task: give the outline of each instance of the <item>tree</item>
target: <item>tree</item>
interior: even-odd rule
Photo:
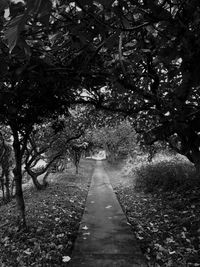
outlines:
[[[87,149],[88,145],[87,141],[85,139],[85,134],[87,131],[88,127],[91,127],[92,121],[91,110],[88,106],[77,105],[70,108],[70,112],[71,116],[64,120],[64,126],[63,130],[59,132],[59,135],[56,140],[52,145],[49,152],[50,158],[57,154],[60,154],[62,158],[65,157],[69,157],[72,161],[75,166],[76,170],[76,174],[78,174],[78,170],[80,159],[84,151]],[[57,131],[57,127],[54,129]]]
[[[71,159],[76,169],[76,174],[78,174],[78,170],[81,157],[83,153],[83,151],[85,151],[87,149],[88,143],[83,141],[83,140],[80,139],[75,142],[71,142],[69,145],[68,151],[70,159]]]
[[[46,180],[49,174],[48,170],[55,160],[62,156],[61,152],[56,154],[55,156],[50,159],[47,158],[46,155],[54,142],[56,142],[57,138],[59,138],[58,134],[54,133],[52,129],[52,125],[48,123],[48,124],[39,125],[35,127],[29,138],[24,156],[25,158],[24,163],[25,161],[25,170],[32,179],[34,185],[35,185],[36,189],[40,190],[45,189],[47,185],[47,181]],[[44,160],[42,161],[47,163],[44,166],[38,170],[37,165],[40,160]],[[38,181],[38,177],[43,174],[45,174],[43,180],[43,184],[42,184]]]
[[[68,102],[64,94],[61,93],[63,84],[52,75],[45,79],[45,75],[48,71],[45,64],[44,66],[41,62],[35,62],[36,64],[34,70],[27,70],[19,80],[11,77],[11,72],[6,82],[1,85],[0,98],[0,112],[1,110],[0,121],[6,125],[9,125],[12,131],[13,139],[13,146],[15,157],[16,166],[13,172],[14,172],[16,189],[16,197],[22,220],[22,222],[25,226],[25,210],[22,189],[21,185],[22,181],[22,162],[25,151],[26,151],[27,143],[32,132],[34,125],[43,122],[43,118],[51,118],[61,113],[68,114],[66,101]]]

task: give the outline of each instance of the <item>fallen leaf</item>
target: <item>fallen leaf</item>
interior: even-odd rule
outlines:
[[[169,251],[170,256],[171,255],[176,254],[176,252],[174,251]]]
[[[86,232],[84,233],[82,234],[84,235],[90,235],[90,232]]]
[[[63,256],[62,261],[64,262],[68,262],[72,259],[68,256]]]
[[[81,228],[84,230],[88,230],[88,227],[85,225],[85,226]]]
[[[183,239],[187,239],[186,238],[185,232],[181,232],[181,236]]]
[[[31,255],[32,252],[31,252],[29,248],[23,252],[26,253],[24,254]]]

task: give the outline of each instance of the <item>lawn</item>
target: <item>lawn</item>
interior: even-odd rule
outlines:
[[[28,267],[33,266],[37,267],[44,266],[67,266],[76,236],[84,208],[85,203],[95,162],[91,160],[82,160],[80,165],[79,174],[75,175],[75,170],[72,166],[63,173],[51,174],[49,178],[49,186],[43,191],[38,191],[33,187],[29,187],[25,189],[24,194],[25,198],[28,227],[27,231],[19,231],[16,222],[16,209],[14,200],[10,203],[0,207],[0,257],[0,266],[3,267]]]

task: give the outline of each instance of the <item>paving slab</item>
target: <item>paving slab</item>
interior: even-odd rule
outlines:
[[[110,182],[107,174],[104,169],[103,165],[101,161],[97,161],[97,164],[92,179],[86,203],[85,209],[80,226],[78,236],[76,240],[69,267],[74,267],[126,267],[147,267],[146,263],[133,232],[127,222],[127,220],[117,199]]]

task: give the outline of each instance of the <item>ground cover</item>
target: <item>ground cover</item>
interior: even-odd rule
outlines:
[[[135,234],[142,250],[147,260],[149,266],[156,266],[187,267],[200,266],[200,183],[194,180],[194,170],[189,163],[181,159],[173,158],[163,158],[149,165],[146,161],[139,164],[121,162],[113,166],[107,165],[107,170],[110,176],[111,182],[116,193],[120,203]]]
[[[28,229],[24,231],[19,231],[16,222],[16,211],[14,199],[11,203],[0,207],[0,256],[0,267],[12,267],[17,266],[22,267],[39,266],[66,266],[70,260],[71,253],[84,208],[86,198],[94,165],[94,161],[90,160],[85,160],[80,163],[79,175],[75,175],[75,170],[72,166],[66,172],[49,175],[49,186],[43,191],[37,191],[32,187],[26,188],[25,193],[26,210],[27,214]]]

